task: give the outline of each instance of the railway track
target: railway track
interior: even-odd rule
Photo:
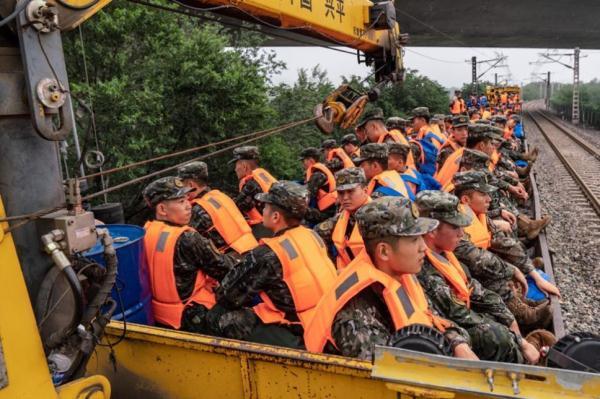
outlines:
[[[589,221],[598,225],[598,235],[600,235],[600,174],[600,149],[588,143],[576,134],[555,121],[551,117],[540,111],[528,111],[527,115],[537,127],[568,172],[580,192],[579,194],[571,187],[565,188],[573,194],[573,202],[579,207],[585,207],[586,201],[592,212],[584,212],[593,218]]]

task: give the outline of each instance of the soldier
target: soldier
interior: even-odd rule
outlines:
[[[372,358],[375,345],[393,345],[395,333],[404,327],[414,324],[421,324],[442,331],[450,342],[454,356],[476,359],[469,346],[469,338],[466,332],[450,323],[433,315],[415,274],[420,271],[426,247],[421,236],[437,227],[437,221],[419,217],[417,211],[409,200],[403,198],[387,197],[375,200],[363,206],[356,215],[360,233],[365,241],[366,251],[352,261],[336,279],[333,286],[320,301],[309,328],[305,332],[305,341],[308,351],[334,353],[366,360]]]
[[[407,157],[410,152],[410,147],[411,146],[399,143],[390,143],[388,146],[388,169],[398,172],[408,187],[409,199],[414,200],[414,195],[419,191],[427,188],[426,183],[423,181],[422,176],[416,169],[412,168],[407,165]]]
[[[221,253],[225,253],[231,250],[240,255],[256,247],[258,243],[252,234],[252,230],[238,208],[230,197],[218,190],[211,190],[208,186],[208,171],[206,163],[199,161],[195,161],[180,167],[177,171],[178,176],[191,191],[187,195],[192,204],[192,216],[189,225],[205,237],[211,240]]]
[[[335,268],[329,258],[324,244],[316,233],[300,224],[307,209],[308,193],[304,187],[294,182],[280,181],[273,184],[268,193],[257,194],[257,200],[265,204],[263,215],[265,227],[272,231],[273,237],[263,239],[258,247],[247,254],[242,263],[227,275],[216,290],[218,304],[211,311],[210,322],[221,335],[232,338],[303,349],[302,336],[317,303],[323,294],[331,287],[336,276]],[[252,307],[258,295],[262,302]]]
[[[383,144],[370,143],[361,147],[361,157],[357,159],[357,165],[362,168],[368,181],[367,192],[371,197],[376,198],[383,196],[402,196],[406,198],[410,198],[409,188],[396,171],[388,170],[388,150],[387,145]]]
[[[346,153],[353,161],[360,156],[360,142],[355,134],[345,134],[341,140],[341,144],[342,148]]]
[[[451,154],[456,153],[453,157],[450,162],[455,161],[455,158],[460,157],[462,153],[462,149],[465,147],[468,134],[468,127],[469,121],[467,117],[462,114],[452,118],[452,123],[448,139],[441,148],[438,157],[438,170],[436,177],[442,186],[448,183],[452,179],[440,181],[440,177],[443,173],[443,166],[446,160]]]
[[[531,364],[537,364],[540,356],[539,351],[523,339],[516,320],[499,295],[483,287],[477,280],[472,278],[454,255],[454,250],[464,235],[463,228],[471,224],[472,216],[464,214],[459,210],[459,199],[453,195],[439,191],[427,191],[420,192],[415,203],[423,216],[435,219],[440,222],[437,228],[423,236],[425,242],[428,248],[423,266],[418,276],[420,282],[426,294],[442,316],[454,322],[467,330],[472,340],[474,351],[481,360],[521,363],[525,360]]]
[[[236,205],[246,216],[250,225],[253,229],[255,235],[259,238],[266,233],[261,224],[262,220],[261,205],[255,200],[255,196],[259,193],[268,192],[269,188],[276,180],[269,172],[264,169],[259,167],[259,152],[258,147],[252,146],[242,146],[234,149],[233,154],[233,159],[228,162],[235,163],[235,172],[239,180],[239,194],[235,197],[234,201]]]
[[[301,152],[300,159],[306,172],[305,183],[307,187],[309,196],[309,208],[305,216],[305,220],[311,225],[321,222],[335,214],[337,197],[335,177],[331,171],[325,165],[320,162],[321,156],[321,152],[316,148],[310,147],[305,149]]]
[[[406,119],[399,117],[391,117],[386,120],[386,130],[391,131],[395,130],[401,133],[405,136],[406,136],[406,129],[408,122]]]
[[[339,148],[335,140],[333,139],[327,139],[322,142],[321,148],[322,148],[325,160],[325,164],[329,169],[333,173],[334,173],[344,168],[353,167],[354,165],[352,159],[347,155],[343,149]]]
[[[214,285],[224,277],[236,264],[234,258],[221,254],[210,240],[204,237],[188,225],[191,218],[191,205],[187,198],[190,188],[185,186],[179,178],[170,176],[156,180],[143,189],[143,196],[148,206],[154,210],[154,219],[146,222],[144,244],[151,284],[153,313],[157,324],[170,328],[199,333],[213,333],[206,321],[207,311],[215,305]]]
[[[454,178],[455,194],[460,200],[463,212],[473,216],[472,224],[464,229],[471,242],[477,247],[489,250],[507,262],[517,267],[523,274],[532,278],[539,289],[550,295],[560,296],[559,290],[551,283],[547,281],[537,272],[527,254],[523,244],[513,237],[498,230],[486,214],[491,199],[489,193],[497,189],[488,184],[486,174],[480,171],[459,172]]]
[[[330,258],[335,261],[338,270],[343,268],[349,264],[364,248],[364,244],[355,221],[355,215],[357,210],[371,201],[366,189],[367,181],[364,172],[361,168],[356,167],[341,170],[335,174],[339,204],[341,212],[327,220],[317,225],[314,229],[324,241],[330,250]]]

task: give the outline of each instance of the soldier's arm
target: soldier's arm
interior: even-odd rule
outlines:
[[[485,322],[485,319],[467,307],[465,303],[458,299],[454,294],[451,288],[444,278],[431,267],[424,266],[418,277],[420,282],[424,290],[436,309],[441,313],[441,316],[457,324],[466,329],[469,329]]]
[[[278,258],[269,247],[262,245],[251,251],[249,251],[238,266],[231,270],[215,290],[217,302],[224,307],[230,309],[237,309],[243,306],[249,306],[259,293],[263,291],[268,282],[275,278],[280,278],[282,268]],[[277,265],[279,268],[279,273],[277,273]]]
[[[238,208],[243,212],[247,212],[255,207],[255,203],[254,199],[255,195],[262,192],[259,184],[255,180],[251,179],[243,186],[240,192],[234,199],[234,201]]]
[[[340,158],[336,157],[334,157],[330,160],[325,162],[326,167],[331,170],[334,171],[340,170],[344,167],[343,162]]]
[[[376,317],[377,308],[358,295],[349,301],[339,313],[335,317],[332,328],[332,336],[341,355],[366,360],[370,360],[373,354],[375,345],[388,345],[391,338],[390,328]]]
[[[335,257],[333,253],[332,254],[334,245],[332,238],[333,231],[339,217],[339,214],[318,224],[313,228],[315,232],[319,235],[325,244],[328,249],[328,254],[331,259],[335,261]]]
[[[459,243],[454,252],[455,255],[460,262],[466,266],[469,271],[474,277],[485,281],[492,280],[511,280],[514,274],[514,267],[504,261],[496,255],[486,250],[476,246],[465,236]]]
[[[498,294],[483,287],[480,282],[475,279],[471,279],[471,286],[473,290],[471,297],[472,308],[477,312],[490,316],[498,322],[508,327],[512,325],[515,320],[514,316],[502,299]]]
[[[307,184],[307,189],[309,193],[309,198],[313,199],[317,197],[318,191],[322,188],[327,184],[327,177],[323,173],[319,171],[315,171],[311,176]]]
[[[193,271],[200,270],[212,278],[218,281],[222,280],[229,271],[234,268],[238,261],[234,257],[220,253],[211,241],[197,232],[184,232],[178,240],[176,246],[176,256],[179,261],[178,266],[179,270],[184,270]]]
[[[191,220],[189,224],[192,227],[201,234],[206,237],[205,232],[212,227],[213,223],[210,216],[201,206],[197,204],[193,204],[192,209],[192,215]]]

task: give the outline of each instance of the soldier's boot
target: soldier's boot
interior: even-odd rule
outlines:
[[[549,350],[557,341],[556,336],[550,332],[544,329],[537,329],[530,332],[524,339],[533,346],[539,351],[541,355],[538,365],[546,366],[546,356]]]
[[[534,220],[523,214],[520,214],[517,218],[517,224],[520,237],[521,236],[526,236],[529,241],[537,237],[541,231],[543,229],[551,222],[552,218],[548,215],[543,216],[540,220]]]
[[[526,303],[519,297],[518,298],[515,294],[506,304],[509,309],[513,314],[518,324],[528,330],[539,328],[544,328],[548,325],[552,318],[551,308],[550,307],[550,303],[547,299],[537,306],[531,306]]]

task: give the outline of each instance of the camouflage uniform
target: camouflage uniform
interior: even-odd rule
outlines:
[[[380,290],[374,286],[370,286],[351,299],[335,316],[332,327],[332,337],[336,344],[337,349],[331,345],[327,345],[325,349],[327,353],[335,353],[371,361],[375,345],[385,345],[390,346],[394,340],[394,326],[391,320]],[[436,228],[438,222],[424,218],[419,218],[416,210],[407,199],[396,197],[384,197],[376,200],[364,206],[357,212],[356,217],[362,237],[366,240],[392,236],[410,236],[421,235]],[[469,334],[459,326],[453,326],[448,328],[444,334],[451,344],[452,348],[462,343],[470,343]],[[429,307],[435,313],[436,309]]]
[[[523,244],[511,235],[498,231],[490,220],[488,215],[488,227],[492,235],[492,242],[489,250],[497,255],[505,261],[517,267],[526,275],[531,272],[534,268]],[[459,197],[462,192],[471,189],[488,193],[495,188],[488,184],[487,173],[480,171],[467,171],[455,175],[453,181],[455,185],[455,192]],[[492,187],[488,190],[486,187]]]
[[[446,160],[450,155],[456,151],[450,144],[442,146],[438,155],[438,170],[440,170]],[[457,115],[452,118],[452,124],[453,128],[468,126],[469,120],[467,116],[463,115]],[[448,140],[453,141],[452,135]],[[463,147],[460,144],[456,143],[459,147]]]
[[[352,189],[359,186],[366,187],[366,178],[362,169],[357,167],[340,170],[335,174],[336,182],[336,190],[340,191]],[[340,215],[339,213],[320,223],[314,227],[315,232],[322,238],[328,249],[328,253],[333,262],[337,257],[337,252],[332,240],[332,235]],[[350,215],[345,236],[349,237],[356,223],[355,212]]]
[[[264,325],[250,308],[255,304],[259,294],[264,291],[279,310],[285,312],[287,319],[291,321],[298,320],[293,298],[284,278],[281,262],[273,250],[263,244],[246,254],[244,260],[222,280],[220,286],[215,289],[217,304],[211,311],[209,319],[212,327],[220,335],[236,339],[270,343],[298,348],[302,347],[302,328],[298,325]],[[307,190],[296,182],[280,181],[271,186],[270,192],[257,195],[257,201],[274,204],[288,211],[294,216],[302,219],[307,208]],[[293,226],[273,234],[277,236],[283,234],[286,230],[298,227]]]
[[[254,179],[251,179],[245,183],[238,194],[234,199],[236,206],[243,212],[248,212],[256,207],[260,211],[262,211],[262,205],[255,200],[255,196],[263,191],[260,186]],[[242,147],[238,147],[233,150],[233,157],[228,163],[234,163],[239,160],[259,160],[259,151],[257,146],[243,146]]]
[[[476,279],[470,278],[468,271],[462,265],[468,280],[468,286],[472,291],[470,297],[470,308],[457,296],[452,286],[440,272],[434,267],[429,258],[425,258],[424,266],[418,276],[420,282],[428,296],[440,311],[442,316],[456,323],[467,330],[472,338],[474,351],[483,360],[522,363],[523,359],[517,337],[507,328],[516,320],[499,295],[483,287]],[[471,218],[459,211],[458,206],[459,202],[457,197],[448,193],[437,191],[422,191],[417,197],[416,203],[422,215],[431,217],[454,226],[463,227],[468,226],[471,222]]]
[[[202,271],[208,276],[218,281],[222,280],[228,272],[236,266],[237,260],[233,257],[221,254],[212,242],[194,230],[182,234],[177,240],[175,247],[175,253],[173,262],[175,282],[179,297],[183,300],[190,297],[193,291],[198,271]],[[180,178],[168,176],[150,183],[143,191],[144,199],[151,208],[155,208],[159,203],[166,200],[180,198],[188,193],[191,189],[184,187]],[[182,316],[181,330],[200,333],[213,333],[205,321],[208,310],[205,306],[194,303],[186,307]]]
[[[329,192],[328,179],[324,173],[315,169],[311,175],[310,179],[305,183],[308,190],[309,204],[309,208],[306,213],[305,220],[311,225],[321,222],[332,216],[336,213],[336,206],[333,205],[324,210],[319,210],[317,206],[317,198],[319,190],[324,190],[325,192]],[[300,155],[300,159],[301,161],[308,158],[314,159],[318,163],[321,158],[321,152],[316,148],[310,147],[303,150]]]

